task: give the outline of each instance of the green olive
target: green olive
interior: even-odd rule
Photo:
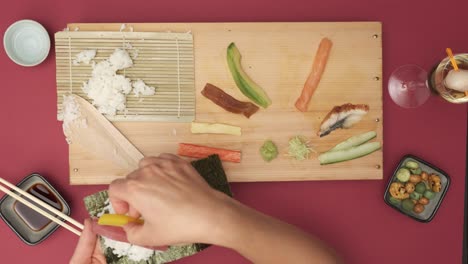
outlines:
[[[421,194],[422,194],[426,191],[426,187],[425,183],[421,182],[417,184],[415,188],[415,191]]]
[[[426,190],[424,193],[424,197],[430,200],[434,198],[435,197],[435,193],[429,190]]]
[[[414,161],[409,160],[409,161],[406,162],[405,166],[410,169],[418,169],[419,167],[418,163]]]
[[[417,192],[414,192],[410,194],[410,198],[415,200],[419,200],[422,196],[423,195]]]
[[[399,206],[401,204],[401,200],[398,199],[391,196],[390,196],[388,200],[389,200],[390,203],[396,206]]]
[[[410,199],[406,199],[402,201],[402,209],[407,212],[409,212],[413,210],[414,206],[414,204],[412,200]]]

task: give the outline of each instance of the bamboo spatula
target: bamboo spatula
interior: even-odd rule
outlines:
[[[80,110],[80,117],[68,123],[64,128],[64,134],[71,140],[71,144],[78,144],[82,147],[93,153],[97,156],[104,159],[109,160],[120,167],[126,169],[130,172],[138,168],[138,163],[144,156],[135,146],[93,106],[81,97],[76,95],[72,95],[79,106]]]

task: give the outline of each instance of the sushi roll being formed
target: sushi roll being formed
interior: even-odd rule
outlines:
[[[125,232],[121,228],[106,226],[101,226],[93,222],[93,230],[99,235],[101,247],[108,264],[160,264],[169,262],[195,254],[209,247],[209,245],[196,243],[195,244],[177,245],[161,248],[145,247],[129,244],[127,241]],[[230,196],[232,195],[229,184],[220,159],[217,155],[212,155],[206,158],[198,160],[192,162],[192,165],[197,171],[209,184],[213,188]],[[115,214],[109,199],[107,191],[102,191],[89,196],[84,199],[85,205],[89,213],[92,218],[98,218],[105,214]]]

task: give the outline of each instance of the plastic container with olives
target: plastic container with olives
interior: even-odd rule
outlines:
[[[446,173],[433,165],[414,156],[406,154],[400,162],[389,181],[384,196],[385,203],[404,214],[420,222],[431,222],[441,204],[450,184],[450,179]]]

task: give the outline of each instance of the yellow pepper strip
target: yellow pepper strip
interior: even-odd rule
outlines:
[[[104,214],[99,218],[98,223],[99,225],[112,226],[114,226],[121,227],[129,223],[132,223],[143,224],[145,220],[133,218],[126,215],[112,214]]]

